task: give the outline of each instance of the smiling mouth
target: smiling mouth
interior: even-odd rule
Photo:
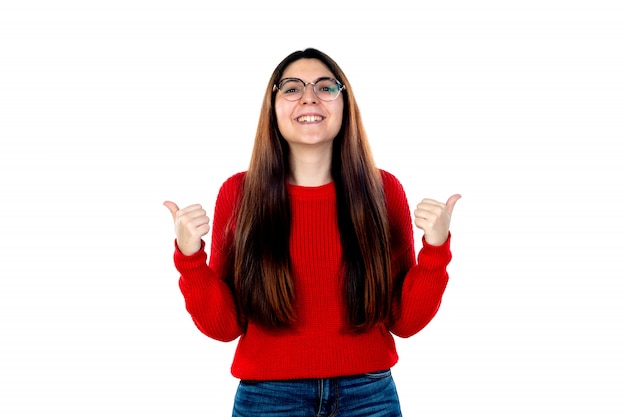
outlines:
[[[305,115],[307,116],[302,116],[297,118],[296,121],[300,123],[310,123],[319,122],[323,120],[323,117],[319,116]]]

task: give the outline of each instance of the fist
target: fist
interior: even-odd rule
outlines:
[[[209,219],[206,212],[199,203],[180,209],[174,202],[166,201],[162,204],[168,208],[172,216],[174,222],[177,245],[182,254],[189,256],[200,250],[201,246],[201,238],[209,232],[210,228],[209,223]]]
[[[445,204],[432,199],[425,199],[420,202],[414,212],[415,220],[415,225],[424,232],[424,238],[427,243],[434,246],[439,246],[446,242],[448,238],[451,217],[455,204],[462,197],[458,193],[449,198]]]

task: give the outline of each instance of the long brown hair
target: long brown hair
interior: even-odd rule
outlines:
[[[294,284],[290,266],[289,242],[291,215],[286,183],[289,170],[289,148],[278,129],[274,106],[275,94],[272,87],[278,83],[286,67],[299,59],[312,58],[321,61],[346,88],[342,91],[344,102],[342,127],[334,140],[331,170],[336,190],[338,224],[343,248],[344,292],[347,319],[352,331],[363,331],[380,324],[391,318],[392,289],[389,228],[381,175],[374,162],[356,102],[349,81],[335,61],[319,50],[311,48],[288,55],[275,69],[267,86],[259,120],[249,168],[246,174],[239,208],[236,214],[236,223],[228,266],[227,278],[233,289],[243,326],[249,319],[271,328],[287,327],[296,320]]]

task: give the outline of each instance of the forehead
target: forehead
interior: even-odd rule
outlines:
[[[299,78],[305,81],[313,81],[321,77],[335,77],[335,76],[326,65],[317,59],[308,58],[304,58],[293,62],[286,67],[282,75],[282,78]]]

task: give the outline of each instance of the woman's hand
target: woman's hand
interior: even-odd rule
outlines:
[[[210,228],[209,223],[209,219],[206,212],[199,203],[180,209],[174,202],[166,201],[163,204],[168,208],[172,215],[175,226],[176,239],[178,248],[183,254],[188,256],[197,252],[201,247],[201,238],[209,232]]]
[[[424,231],[424,238],[428,244],[435,246],[439,246],[446,242],[448,238],[449,230],[453,209],[457,201],[461,198],[461,194],[455,194],[450,197],[445,204],[432,199],[425,199],[420,202],[414,212],[416,226]]]

